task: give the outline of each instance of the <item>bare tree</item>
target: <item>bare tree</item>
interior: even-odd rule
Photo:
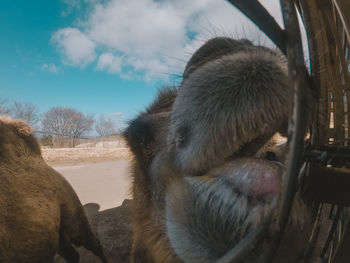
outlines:
[[[50,135],[54,138],[57,138],[61,143],[66,135],[67,137],[68,135],[68,116],[67,112],[65,108],[59,107],[53,107],[43,115],[42,122],[42,128],[44,132],[46,135]]]
[[[110,118],[105,119],[104,115],[100,115],[100,116],[96,123],[95,128],[96,132],[102,137],[110,136],[117,133],[115,128],[116,124],[114,120]]]
[[[34,127],[38,124],[39,120],[39,111],[37,107],[33,104],[32,103],[15,101],[11,110],[11,114],[13,118],[20,119],[21,119],[25,121],[30,125]]]
[[[9,114],[9,110],[7,106],[7,100],[1,97],[0,98],[0,115],[2,115]]]
[[[42,121],[42,126],[43,130],[46,135],[50,135],[58,139],[61,144],[64,140],[64,138],[71,138],[71,147],[75,146],[76,139],[92,129],[94,123],[94,119],[92,115],[84,115],[83,113],[72,108],[58,107],[54,107],[47,111],[44,115]]]
[[[81,112],[74,110],[74,112],[71,112],[70,119],[69,118],[70,124],[69,131],[71,139],[71,146],[75,148],[75,139],[78,138],[88,131],[92,130],[93,125],[95,121],[94,120],[93,115],[89,114],[90,115],[85,115]]]

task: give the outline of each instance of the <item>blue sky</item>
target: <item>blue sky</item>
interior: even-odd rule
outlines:
[[[63,106],[72,107],[87,113],[111,115],[118,112],[123,114],[119,118],[124,121],[131,118],[151,102],[158,88],[163,85],[176,84],[189,57],[204,41],[216,35],[225,35],[250,38],[256,41],[266,41],[250,23],[225,1],[207,0],[195,0],[190,2],[183,0],[174,1],[168,0],[159,1],[153,0],[38,0],[34,1],[17,0],[3,1],[0,11],[0,97],[13,101],[31,102],[37,106],[42,113],[54,106]],[[265,0],[272,13],[277,14],[280,10],[269,0]]]

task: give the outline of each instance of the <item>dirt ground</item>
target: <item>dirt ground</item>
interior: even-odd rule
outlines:
[[[131,182],[129,167],[129,160],[117,160],[115,161],[106,161],[94,163],[82,163],[74,165],[54,165],[53,167],[66,178],[75,190],[88,215],[89,220],[103,247],[108,260],[112,263],[123,263],[129,262],[129,254],[131,246],[131,237],[132,233],[129,212],[129,205],[131,201],[123,200],[131,198],[130,192]],[[89,251],[83,248],[79,248],[80,258],[80,263],[100,263],[100,259],[95,256]],[[54,263],[64,263],[65,261],[57,255]]]
[[[108,161],[93,163],[84,163],[73,165],[57,165],[51,166],[66,178],[75,190],[82,204],[93,203],[98,204],[100,211],[103,210],[113,208],[121,205],[124,199],[131,199],[130,190],[131,184],[131,180],[129,168],[129,160],[118,160],[114,161]]]

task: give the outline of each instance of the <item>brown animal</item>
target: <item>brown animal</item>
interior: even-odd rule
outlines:
[[[276,206],[276,200],[281,188],[281,169],[284,164],[263,153],[264,146],[277,131],[285,134],[289,108],[289,89],[285,58],[279,52],[263,47],[253,45],[249,40],[236,40],[228,38],[213,38],[197,50],[187,64],[180,87],[162,89],[153,103],[130,124],[126,131],[125,136],[134,155],[133,170],[133,190],[134,200],[132,208],[133,232],[132,262],[214,262],[232,248],[253,229],[264,221]],[[295,262],[302,253],[309,234],[309,209],[297,196],[294,203],[290,221],[275,262]],[[269,242],[267,238],[249,256],[244,262],[260,262]]]
[[[83,246],[91,251],[101,258],[103,262],[107,262],[103,254],[102,248],[91,229],[79,199],[70,185],[63,177],[45,163],[41,155],[39,146],[29,127],[23,122],[0,119],[0,263],[45,263],[52,262],[56,251],[70,263],[79,262],[79,255],[72,245]]]

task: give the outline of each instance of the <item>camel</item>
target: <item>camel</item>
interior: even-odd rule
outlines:
[[[56,252],[60,255],[69,263],[79,263],[79,254],[73,246],[83,246],[101,258],[102,262],[107,262],[100,244],[90,226],[82,206],[74,190],[66,180],[43,160],[39,145],[30,127],[23,121],[0,119],[0,263],[45,263],[52,262]]]
[[[193,55],[187,64],[179,87],[164,87],[150,106],[129,123],[124,135],[133,154],[132,168],[133,178],[133,201],[132,205],[133,239],[131,262],[140,263],[215,262],[233,248],[256,227],[264,223],[266,219],[276,208],[277,199],[281,189],[282,173],[284,158],[279,153],[271,154],[271,147],[266,147],[277,133],[287,135],[287,124],[290,107],[289,102],[290,87],[287,71],[286,58],[276,50],[254,44],[246,39],[237,40],[225,37],[216,37],[203,44]],[[290,220],[274,262],[297,262],[298,257],[302,254],[310,232],[310,207],[297,195],[294,201]],[[267,236],[243,262],[247,263],[258,262],[266,253],[269,241]]]

